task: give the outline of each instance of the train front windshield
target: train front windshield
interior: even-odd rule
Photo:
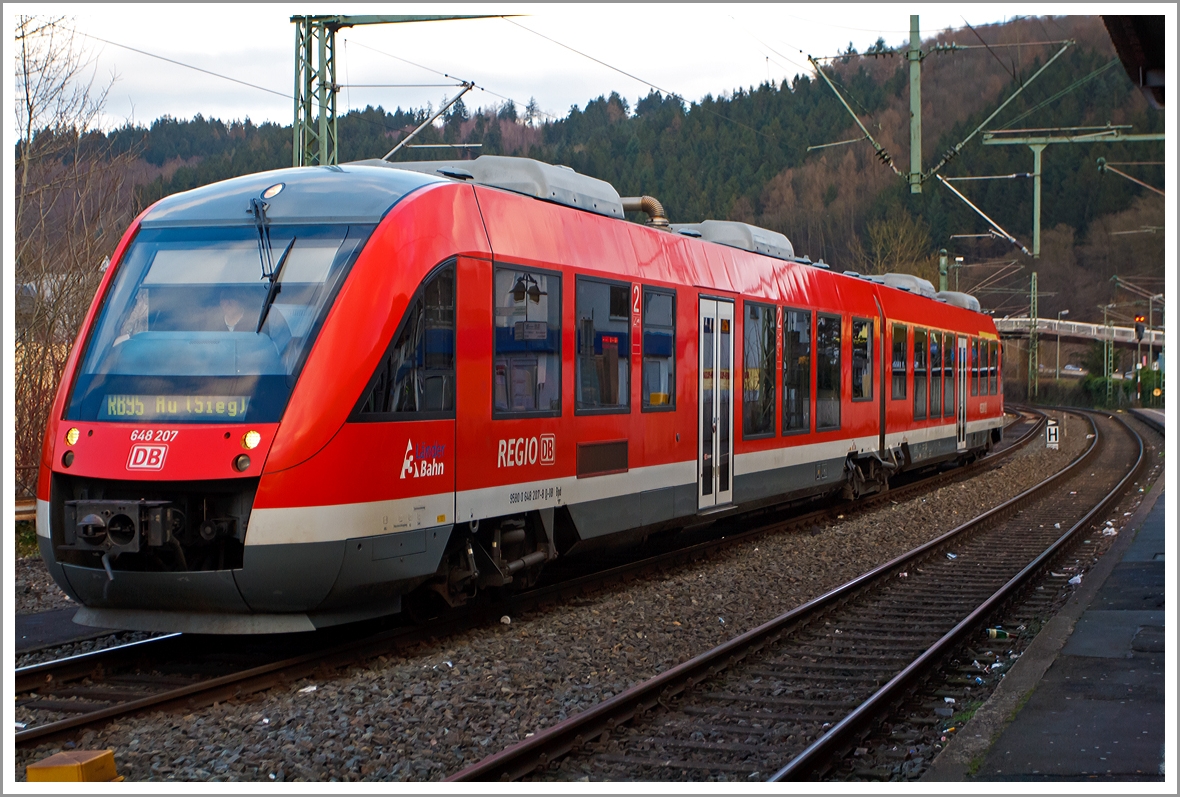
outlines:
[[[276,226],[271,226],[269,248],[254,227],[141,229],[124,257],[90,338],[66,416],[73,420],[166,423],[278,422],[301,367],[339,285],[373,227],[350,225]]]

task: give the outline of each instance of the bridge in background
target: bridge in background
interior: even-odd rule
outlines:
[[[1137,342],[1134,328],[1058,320],[1051,318],[1037,318],[1035,327],[1038,337],[1044,336],[1103,341],[1112,341],[1117,345],[1135,346]],[[1028,317],[994,319],[995,326],[1002,337],[1009,338],[1027,338],[1032,328],[1032,320]],[[1145,332],[1142,343],[1162,349],[1164,345],[1164,331],[1156,329]]]

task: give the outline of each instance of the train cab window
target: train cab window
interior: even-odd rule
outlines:
[[[561,313],[562,283],[559,275],[518,267],[497,267],[494,278],[493,416],[544,415],[559,415],[561,410]]]
[[[873,353],[872,349],[873,335],[873,321],[854,318],[852,324],[852,400],[870,400],[873,395],[873,380],[872,371]]]
[[[782,433],[810,432],[812,320],[812,315],[810,311],[783,309],[783,408]]]
[[[971,368],[970,374],[971,382],[971,395],[975,396],[979,395],[979,378],[980,374],[979,363],[979,348],[980,340],[972,337],[970,346]]]
[[[671,410],[675,408],[675,293],[644,289],[642,331],[643,336],[642,393],[642,410]]]
[[[841,317],[833,315],[818,314],[817,319],[816,337],[817,355],[816,400],[816,431],[840,429],[841,332]]]
[[[944,366],[943,371],[944,377],[943,402],[943,415],[948,418],[955,417],[955,398],[956,382],[955,375],[956,345],[955,336],[950,333],[944,333],[943,340]]]
[[[429,277],[412,301],[390,346],[377,369],[365,398],[359,406],[358,417],[363,420],[423,419],[429,417],[451,416],[454,410],[455,390],[454,340],[455,336],[454,265],[447,264]]]
[[[998,375],[999,371],[998,364],[998,345],[996,341],[988,341],[989,356],[988,377],[990,395],[998,395]]]
[[[630,342],[629,283],[616,284],[579,277],[576,283],[577,350],[576,365],[577,410],[628,411],[630,394]]]
[[[929,334],[930,368],[930,418],[936,418],[941,416],[942,400],[942,365],[941,334],[935,330],[931,330]]]
[[[907,334],[907,326],[896,323],[893,327],[892,348],[892,387],[891,398],[895,400],[902,400],[906,399]]]
[[[914,420],[924,420],[927,416],[927,330],[915,328],[913,349],[914,353]]]
[[[777,353],[776,308],[746,301],[745,306],[742,385],[743,405],[743,435],[748,438],[775,434],[776,396],[776,361]]]

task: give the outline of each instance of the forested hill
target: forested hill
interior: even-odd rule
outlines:
[[[867,140],[808,152],[808,147],[863,137],[830,88],[820,78],[735,90],[689,103],[653,92],[632,108],[617,94],[594,99],[556,122],[528,124],[513,106],[473,110],[457,104],[441,126],[422,132],[419,142],[481,143],[483,154],[528,155],[612,182],[622,195],[651,194],[662,201],[674,222],[724,218],[747,221],[786,233],[799,252],[847,268],[875,272],[904,269],[930,275],[936,251],[943,246],[972,263],[1003,257],[1034,265],[1005,241],[950,236],[986,233],[989,225],[934,178],[916,195],[877,157]],[[1069,40],[1076,42],[987,126],[991,130],[1132,124],[1135,133],[1163,132],[1163,113],[1150,108],[1125,74],[1099,17],[1028,18],[954,34],[954,43],[976,47],[932,54],[923,61],[923,165],[929,169],[1054,55],[1062,45],[1037,42]],[[1163,199],[1119,176],[1100,173],[1095,162],[1163,161],[1163,144],[1147,144],[1050,146],[1044,154],[1041,279],[1043,316],[1071,306],[1073,319],[1086,320],[1110,292],[1109,275],[1162,277],[1164,236],[1150,232],[1111,238],[1111,233],[1163,226]],[[139,203],[231,176],[291,165],[291,127],[196,118],[188,121],[160,118],[148,128],[130,127],[108,134],[116,150],[138,154]],[[902,172],[909,164],[908,63],[880,40],[870,53],[835,59],[826,72]],[[379,157],[429,115],[427,109],[387,111],[371,107],[340,118],[340,162]],[[1033,181],[1019,178],[956,183],[957,187],[999,224],[1031,249]],[[1034,160],[1028,146],[984,146],[979,134],[939,172],[947,177],[1031,173]],[[1138,178],[1162,188],[1162,167],[1126,166]],[[965,288],[992,272],[962,272]],[[985,306],[1020,309],[1005,299],[985,300]],[[924,51],[953,39],[941,35],[922,44]],[[403,149],[398,158],[435,157],[418,155]]]

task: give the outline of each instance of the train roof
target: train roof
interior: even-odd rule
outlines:
[[[624,218],[623,202],[616,189],[608,182],[578,173],[570,167],[545,163],[534,159],[508,156],[483,155],[471,160],[449,160],[388,162],[381,159],[358,161],[357,164],[443,176],[462,181],[469,181],[502,189],[598,214],[620,219]]]
[[[289,168],[236,177],[166,197],[151,207],[141,222],[144,228],[156,227],[253,224],[250,199],[261,197],[276,185],[283,187],[266,198],[268,220],[274,224],[308,223],[327,224],[375,224],[404,196],[426,185],[446,182],[443,178],[404,170],[385,169],[356,164],[339,166]]]

